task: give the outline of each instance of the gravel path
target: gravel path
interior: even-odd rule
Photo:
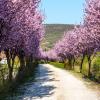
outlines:
[[[68,72],[64,70],[57,68],[56,68],[51,65],[47,64],[42,64],[40,65],[39,66],[38,72],[36,78],[36,82],[26,83],[24,87],[23,85],[20,89],[21,89],[25,88],[23,89],[25,90],[24,95],[20,95],[19,97],[15,97],[15,98],[9,100],[100,100],[100,91],[99,93],[99,97],[98,94],[94,91],[93,91],[86,87],[86,85],[82,81],[78,79],[74,76],[72,75]]]
[[[45,64],[44,65],[40,65],[39,68],[39,77],[37,77],[37,81],[33,86],[28,89],[30,91],[28,91],[31,96],[29,96],[29,95],[24,98],[24,100],[100,100],[100,99],[94,91],[88,89],[83,82],[78,79],[69,73],[67,71],[56,68],[51,65]],[[37,90],[34,90],[34,85],[36,85],[35,88]],[[35,92],[36,94],[35,96],[34,94]],[[27,95],[27,92],[26,93]],[[33,94],[33,97],[32,95]]]

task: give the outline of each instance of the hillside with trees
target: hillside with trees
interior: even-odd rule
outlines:
[[[45,24],[45,33],[44,38],[41,45],[42,45],[43,48],[47,50],[53,47],[54,44],[63,36],[64,32],[64,31],[68,31],[74,28],[74,25],[64,24]]]

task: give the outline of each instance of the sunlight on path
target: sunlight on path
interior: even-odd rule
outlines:
[[[30,88],[29,86],[23,97],[23,100],[57,100],[56,94],[58,86],[57,88],[57,85],[59,81],[59,80],[54,79],[57,78],[55,76],[55,72],[51,69],[44,65],[39,65],[38,73],[36,78],[36,82],[34,82],[31,86],[30,84]]]
[[[50,99],[49,98],[49,97],[45,99],[45,97],[41,99],[38,100],[99,100],[100,100],[100,99],[97,95],[96,92],[89,90],[82,81],[79,80],[75,77],[66,71],[64,70],[53,67],[52,65],[45,64],[40,66],[45,68],[43,69],[47,69],[53,72],[51,73],[55,75],[52,76],[57,79],[55,80],[59,80],[55,83],[54,81],[52,82],[56,88],[55,91],[56,89],[56,93],[50,96]],[[50,82],[47,82],[47,84],[50,84]]]
[[[19,86],[19,90],[23,91],[24,93],[22,94],[18,92],[19,93],[18,96],[16,94],[12,96],[8,96],[10,97],[6,100],[100,100],[100,91],[98,96],[98,94],[97,94],[95,90],[94,91],[89,89],[84,83],[85,82],[83,82],[75,77],[65,70],[60,69],[48,64],[40,64],[37,70],[35,82],[34,80],[27,82],[20,87]]]

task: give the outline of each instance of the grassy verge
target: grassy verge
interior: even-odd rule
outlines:
[[[70,73],[80,78],[82,78],[82,74],[80,73],[79,72],[77,69],[77,66],[75,66],[76,69],[74,70],[69,70]],[[58,68],[64,69],[64,63],[54,62],[50,62],[48,63]]]
[[[88,77],[84,77],[84,74],[80,73],[79,72],[79,66],[75,66],[75,69],[73,70],[67,70],[67,71],[76,77],[81,80],[84,80],[84,83],[89,84],[87,83],[92,84],[94,84],[100,87],[100,84],[96,83],[98,82],[91,81]],[[53,65],[58,68],[64,69],[64,63],[54,62],[49,62],[49,64]],[[86,71],[85,70],[85,72],[86,72]]]
[[[55,66],[55,67],[64,69],[64,63],[54,62],[50,62],[48,63]]]

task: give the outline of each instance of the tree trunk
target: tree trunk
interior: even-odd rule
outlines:
[[[28,68],[30,65],[30,61],[29,57],[26,57],[26,67]]]
[[[26,72],[25,67],[25,62],[24,57],[20,58],[22,57],[19,57],[20,62],[20,66],[18,70],[18,72],[16,76],[16,82],[20,83],[19,82],[21,81],[22,81],[22,80],[25,75],[25,70]]]
[[[64,62],[64,68],[67,69],[67,59],[65,59]]]
[[[74,71],[75,61],[75,57],[73,57],[73,69]]]
[[[9,70],[8,81],[11,82],[12,82],[13,77],[12,72],[13,74],[13,68],[10,67]]]
[[[30,68],[34,65],[32,63],[33,61],[31,56],[27,57],[26,58],[26,67],[28,68]]]
[[[22,69],[21,70],[25,68],[25,62],[24,57],[19,57],[20,63],[20,68],[18,69]]]
[[[89,64],[88,73],[89,78],[91,75],[91,55],[88,55],[88,66]]]
[[[82,72],[82,68],[85,57],[85,54],[83,54],[80,67],[80,74]]]
[[[68,60],[68,64],[69,70],[72,70],[72,59],[70,57]]]
[[[12,51],[6,50],[6,54],[8,67],[8,72],[9,70],[8,77],[8,81],[11,82],[13,78],[13,74],[12,76],[13,72],[13,69],[14,65],[15,55],[12,53],[10,52]],[[12,64],[11,62],[12,59]],[[14,52],[14,51],[13,50],[13,52]]]
[[[0,70],[2,78],[2,83],[4,86],[5,82],[4,75],[3,70],[4,69]]]
[[[8,81],[11,82],[12,80],[12,72],[11,63],[10,59],[11,61],[10,56],[10,51],[8,50],[6,50],[6,54],[8,67],[8,73],[9,71],[8,76]]]

